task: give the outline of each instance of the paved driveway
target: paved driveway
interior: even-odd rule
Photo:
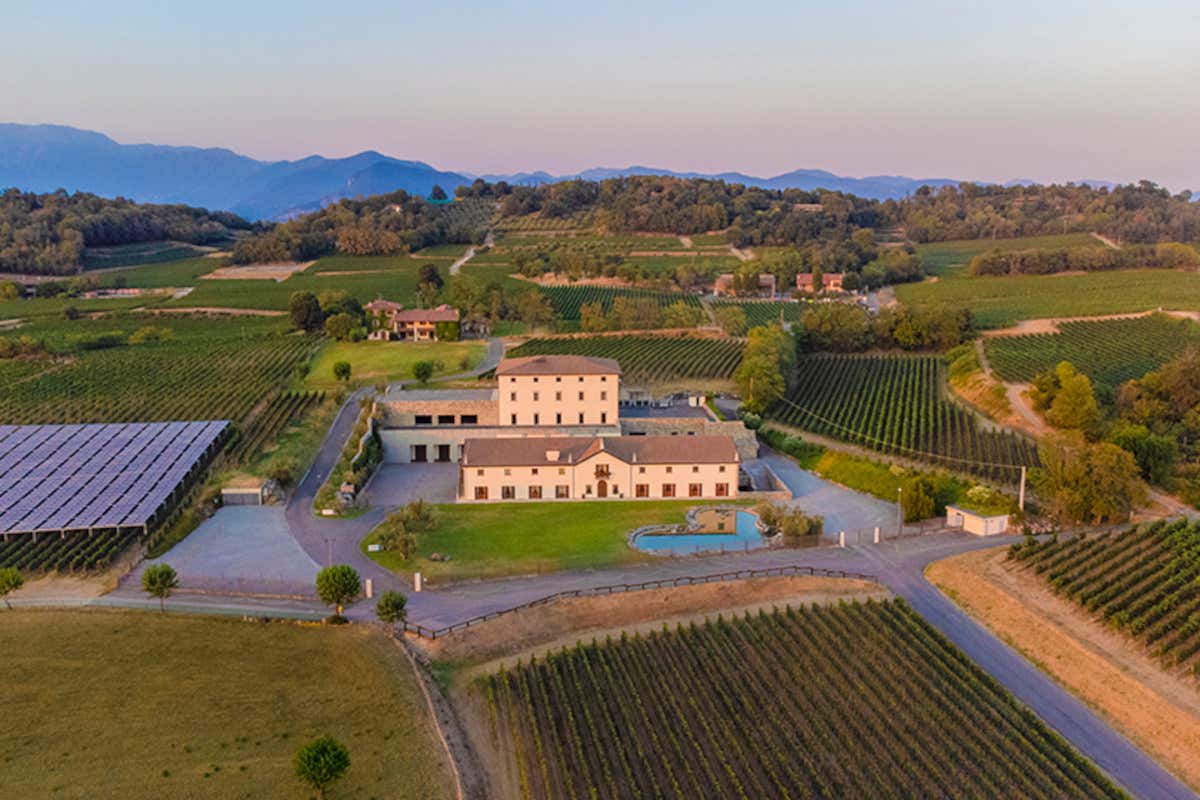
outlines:
[[[148,564],[167,562],[178,572],[182,587],[188,588],[280,594],[312,594],[318,565],[291,536],[283,506],[227,506],[220,509],[185,539],[162,557],[144,562],[126,580],[126,585],[140,586],[141,573]]]
[[[453,503],[456,499],[458,476],[458,465],[454,463],[398,464],[384,463],[366,486],[367,499],[371,506],[392,507],[405,504],[416,498],[422,498],[431,503]]]
[[[764,447],[760,461],[768,465],[793,494],[793,502],[806,511],[824,516],[826,534],[834,535],[839,531],[850,531],[895,525],[897,516],[896,506],[873,497],[838,485],[802,469],[793,460]]]

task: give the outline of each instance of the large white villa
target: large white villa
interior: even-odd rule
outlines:
[[[619,498],[726,498],[738,496],[739,463],[755,456],[756,441],[740,422],[719,421],[700,405],[661,409],[631,406],[623,393],[620,365],[610,359],[565,355],[547,355],[503,360],[496,369],[497,388],[479,390],[390,390],[379,402],[382,412],[381,434],[386,461],[394,463],[459,463],[458,500],[467,502],[509,500],[573,500]]]

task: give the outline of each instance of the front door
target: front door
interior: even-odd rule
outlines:
[[[412,461],[415,463],[423,463],[427,462],[427,445],[413,445],[413,456]]]
[[[437,462],[448,462],[451,460],[450,453],[450,445],[446,444],[439,444],[437,447]]]
[[[606,480],[600,479],[597,484],[597,495],[599,498],[603,498],[607,497],[608,491],[608,486]]]

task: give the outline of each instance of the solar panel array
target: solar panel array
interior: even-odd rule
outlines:
[[[148,524],[228,427],[229,421],[0,426],[0,533],[21,533],[143,526]]]

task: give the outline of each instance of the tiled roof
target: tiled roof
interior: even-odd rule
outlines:
[[[606,451],[625,463],[654,464],[678,464],[733,463],[739,460],[733,438],[726,436],[681,436],[560,437],[472,439],[465,440],[462,463],[467,466],[536,466],[577,463]]]
[[[613,359],[572,355],[539,355],[533,356],[503,359],[496,369],[496,375],[575,375],[598,374],[621,374],[621,369],[617,361]]]
[[[409,309],[400,311],[393,316],[395,320],[401,322],[448,322],[459,321],[460,315],[458,309],[443,304],[433,309]]]

